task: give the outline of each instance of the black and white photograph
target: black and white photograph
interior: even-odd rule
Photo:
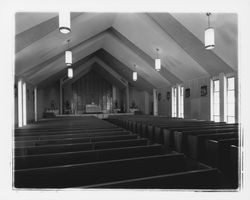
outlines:
[[[133,195],[134,192],[151,197],[160,193],[160,198],[166,199],[168,194],[179,195],[189,198],[207,199],[214,195],[214,199],[226,198],[225,193],[230,193],[240,200],[246,192],[247,168],[247,117],[245,106],[248,93],[243,82],[246,75],[243,43],[244,33],[247,28],[243,26],[245,9],[244,3],[240,4],[238,9],[221,9],[212,8],[202,9],[169,9],[166,4],[158,5],[161,9],[140,8],[140,4],[130,11],[127,4],[122,10],[117,7],[110,9],[96,4],[84,7],[82,3],[71,8],[70,2],[63,1],[56,9],[50,8],[33,8],[27,4],[10,7],[3,12],[11,17],[8,24],[13,28],[10,37],[10,65],[3,64],[4,68],[10,68],[5,86],[10,88],[10,94],[1,107],[9,106],[10,111],[2,111],[2,116],[9,117],[10,124],[4,132],[8,133],[9,145],[4,147],[10,152],[5,155],[8,164],[6,176],[9,184],[5,186],[15,199],[17,193],[23,195],[55,193],[59,194],[84,194],[92,191],[96,196],[98,192]],[[38,197],[45,199],[50,196]]]
[[[18,95],[15,99],[15,124],[14,139],[15,143],[14,160],[14,188],[69,188],[73,187],[90,188],[168,189],[240,189],[240,182],[238,156],[240,145],[238,116],[237,41],[238,25],[236,13],[101,13],[82,12],[40,13],[16,12],[15,17],[16,28],[15,51],[15,82],[18,86]],[[208,99],[203,103],[199,97],[190,98],[191,106],[185,108],[183,91],[186,83],[205,81],[209,84],[214,76],[219,76],[210,83],[215,86],[208,97],[206,85],[201,85],[201,96]],[[171,87],[173,92],[171,102],[161,103],[161,91]],[[34,98],[29,102],[29,90],[34,92]],[[157,92],[156,99],[152,98],[153,90]],[[221,96],[227,99],[224,105],[221,101]],[[169,103],[171,103],[171,109],[164,109]],[[154,105],[152,111],[150,104]],[[200,102],[194,106],[194,102]]]

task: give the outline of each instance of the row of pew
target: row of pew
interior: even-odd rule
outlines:
[[[141,115],[128,117],[126,116],[110,116],[108,120],[113,123],[130,131],[139,135],[143,138],[147,138],[154,143],[163,145],[163,147],[169,151],[174,151],[179,153],[183,153],[188,157],[197,161],[218,169],[220,173],[221,181],[221,187],[226,189],[230,188],[234,189],[239,187],[239,140],[239,127],[237,123],[233,124],[227,124],[223,122],[215,122],[202,120],[186,119],[162,117],[145,116]]]
[[[14,134],[14,186],[17,188],[117,188],[128,188],[133,189],[137,188],[150,189],[154,188],[175,189],[215,189],[219,187],[218,174],[218,169],[196,161],[189,158],[182,152],[171,151],[165,148],[163,144],[153,142],[149,139],[138,134],[137,131],[132,131],[119,125],[114,124],[107,121],[98,119],[94,117],[60,117],[43,120],[23,128],[16,128]]]

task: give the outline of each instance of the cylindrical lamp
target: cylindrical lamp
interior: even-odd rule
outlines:
[[[137,72],[135,70],[133,73],[133,81],[137,81]]]
[[[215,41],[214,32],[214,28],[210,27],[206,29],[205,32],[205,48],[209,50],[209,49],[213,49],[215,46]]]
[[[60,12],[59,15],[59,31],[64,34],[67,34],[71,32],[70,19],[70,12]]]
[[[72,52],[70,51],[65,51],[65,62],[66,66],[71,66],[72,64]]]
[[[161,69],[161,59],[157,58],[156,60],[155,58],[155,69],[156,71],[160,71]]]
[[[155,60],[155,69],[156,71],[160,71],[161,69],[161,60],[162,59],[158,58],[158,53],[159,49],[158,48],[156,49],[157,53],[157,58]]]
[[[69,67],[68,70],[68,78],[71,79],[73,78],[73,68]]]
[[[215,35],[214,28],[210,27],[210,17],[211,13],[207,13],[206,15],[208,16],[208,27],[209,28],[205,29],[204,41],[205,45],[205,49],[209,50],[214,48],[215,46]]]

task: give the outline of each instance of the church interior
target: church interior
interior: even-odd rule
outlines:
[[[241,186],[241,147],[242,139],[240,135],[238,60],[238,19],[236,13],[145,13],[45,12],[16,12],[15,17],[14,117],[13,187],[31,189],[97,188],[114,189],[155,189],[238,190]]]

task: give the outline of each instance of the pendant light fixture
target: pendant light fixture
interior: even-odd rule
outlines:
[[[215,46],[215,40],[214,27],[213,29],[210,25],[210,17],[211,13],[207,13],[206,15],[208,16],[208,28],[205,29],[205,49],[209,50],[214,48]]]
[[[71,79],[73,78],[73,69],[71,65],[69,68],[68,66],[68,78]]]
[[[134,64],[135,71],[134,69],[133,74],[133,81],[137,81],[137,76],[136,65]]]
[[[73,74],[72,61],[72,53],[73,52],[69,51],[69,44],[70,40],[67,40],[68,46],[68,50],[65,51],[65,63],[68,68],[68,70],[67,74],[69,79],[72,79],[73,78]]]
[[[68,46],[68,50],[66,51],[65,52],[65,62],[66,66],[71,66],[72,64],[72,53],[73,52],[69,51],[69,45],[70,40],[67,40]]]
[[[64,34],[67,34],[71,32],[70,12],[60,12],[59,15],[59,31]]]
[[[158,56],[159,49],[158,48],[156,49],[157,53],[157,58],[155,60],[155,69],[156,71],[160,71],[161,69],[161,60]]]

